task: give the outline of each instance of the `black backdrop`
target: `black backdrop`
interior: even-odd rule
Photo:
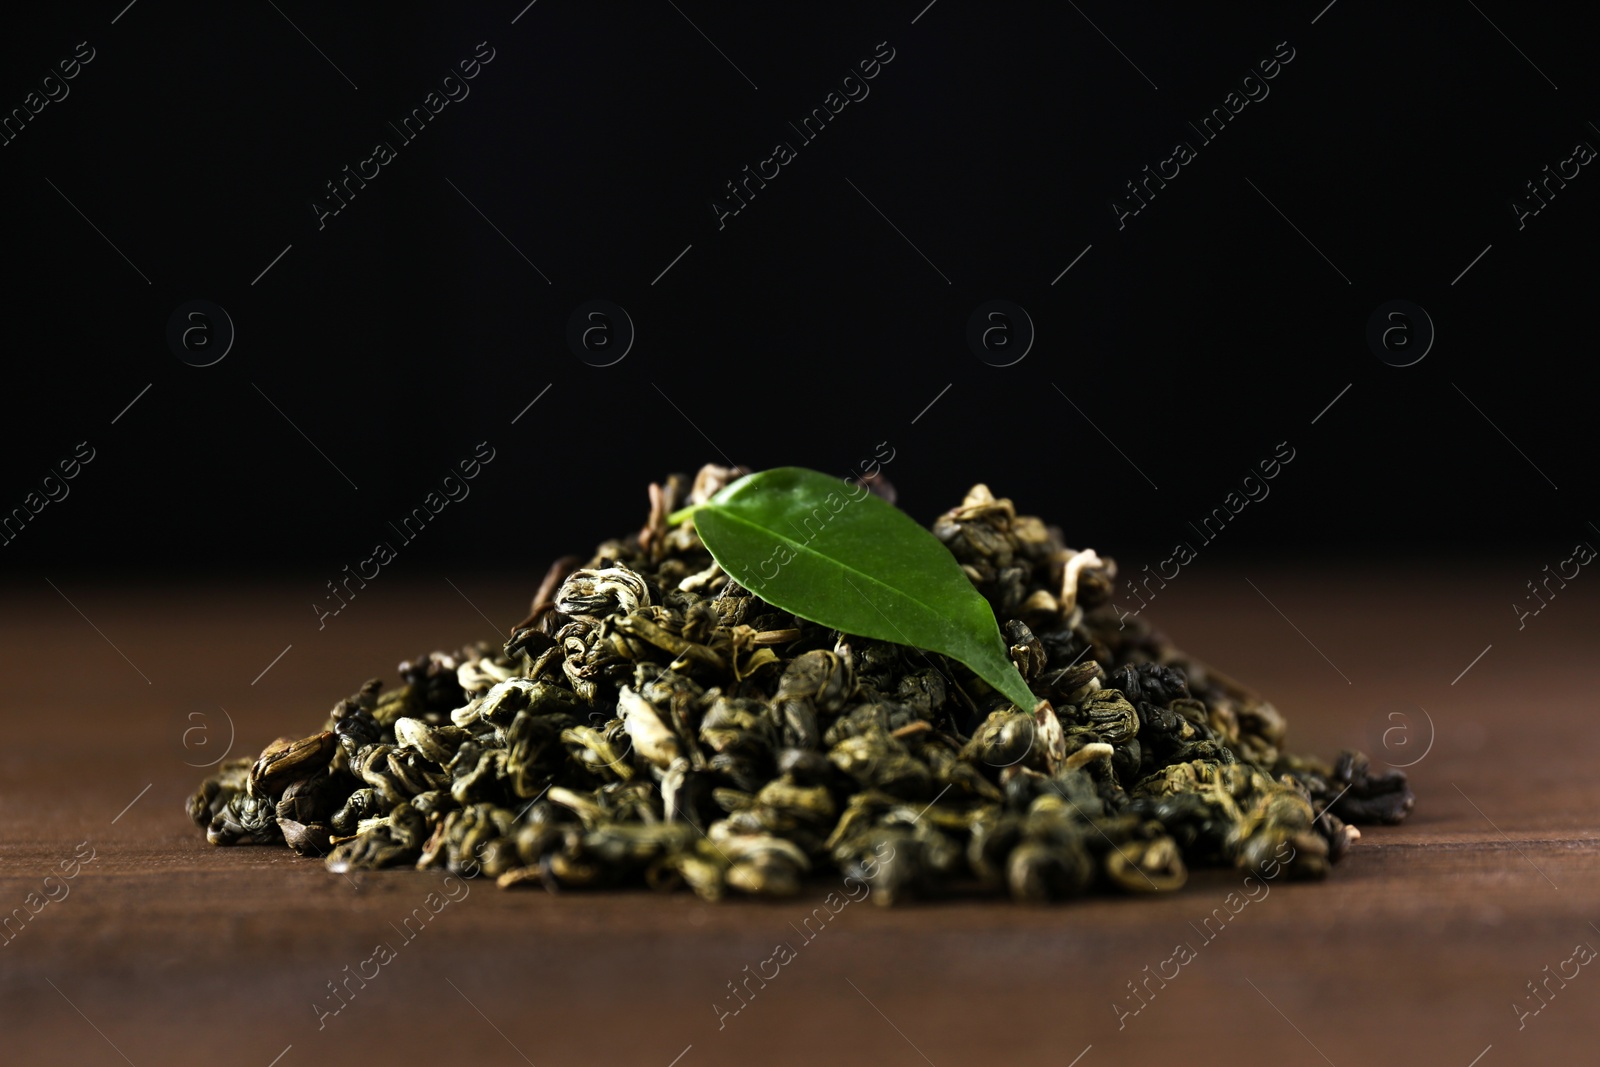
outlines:
[[[1468,2],[1408,12],[1357,1],[1225,5],[723,4],[695,2],[319,5],[114,0],[10,15],[0,50],[0,106],[14,116],[0,154],[4,210],[6,403],[0,507],[40,510],[8,528],[0,565],[19,576],[45,566],[162,574],[306,568],[321,574],[358,560],[484,441],[495,457],[405,550],[401,566],[543,564],[639,524],[649,480],[725,457],[751,468],[795,463],[841,473],[885,450],[902,506],[927,521],[978,479],[1066,528],[1070,540],[1125,557],[1167,548],[1237,488],[1260,493],[1217,537],[1216,558],[1507,553],[1553,562],[1599,518],[1589,457],[1592,255],[1600,181],[1573,146],[1600,146],[1591,46],[1576,14]],[[566,338],[575,308],[595,298],[625,309],[635,335],[624,359],[603,367],[628,332],[613,309],[587,363]],[[983,360],[968,343],[969,318],[991,299],[1025,308],[1036,337],[1015,364],[1028,329],[1011,308]],[[782,141],[795,156],[719,225],[726,184],[765,164]],[[1391,300],[1411,301],[1391,337],[1387,363],[1367,341],[1369,318]],[[378,171],[325,218],[313,206],[346,166]],[[438,110],[409,144],[390,127],[433,93]],[[208,301],[187,342],[169,342],[169,319],[188,301]],[[1295,456],[1270,483],[1240,483],[1283,441]],[[83,441],[94,455],[69,483],[44,481]],[[808,143],[790,123],[831,104],[827,125]],[[1124,183],[1168,173],[1137,213]],[[1549,168],[1577,175],[1549,182],[1542,210],[1523,187]],[[1209,142],[1190,126],[1217,107],[1229,121]],[[383,140],[395,158],[365,165]],[[1180,140],[1195,156],[1168,165]]]

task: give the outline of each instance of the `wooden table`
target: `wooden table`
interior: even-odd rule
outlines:
[[[6,1063],[175,1065],[411,1062],[566,1065],[759,1063],[912,1065],[1177,1063],[1502,1065],[1592,1063],[1600,978],[1569,962],[1579,942],[1600,946],[1597,755],[1594,596],[1572,588],[1519,631],[1507,604],[1527,576],[1463,566],[1435,571],[1279,568],[1182,573],[1149,610],[1189,650],[1263,689],[1291,721],[1291,749],[1328,755],[1348,745],[1411,768],[1418,806],[1405,826],[1370,829],[1326,883],[1276,885],[1206,942],[1196,928],[1242,881],[1231,872],[1199,872],[1182,892],[1159,899],[1104,898],[1044,909],[991,902],[846,907],[807,942],[796,929],[829,887],[798,901],[707,905],[688,894],[507,892],[469,882],[407,941],[400,923],[442,886],[439,874],[403,871],[338,876],[281,848],[210,848],[183,815],[183,799],[236,731],[235,754],[252,754],[275,735],[314,729],[334,700],[403,657],[481,636],[521,616],[536,574],[512,589],[487,578],[385,576],[319,631],[310,608],[320,577],[241,587],[113,586],[63,575],[9,589],[2,621],[7,735],[0,749],[0,907],[23,909],[0,950],[0,1046]],[[729,992],[785,941],[797,955],[735,1016]],[[1196,954],[1136,1015],[1129,985],[1161,967],[1181,942]],[[382,941],[394,956],[333,1015],[329,985],[362,969]],[[1515,1006],[1536,1007],[1527,983],[1548,979],[1548,1006],[1519,1020]]]

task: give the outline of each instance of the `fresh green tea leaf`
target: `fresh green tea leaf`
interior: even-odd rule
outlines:
[[[704,504],[675,514],[674,522],[691,515],[702,540],[726,573],[771,604],[804,619],[848,633],[942,653],[966,665],[1025,712],[1038,703],[1009,658],[992,610],[942,542],[903,512],[856,484],[803,468],[783,467],[747,475],[727,486]]]

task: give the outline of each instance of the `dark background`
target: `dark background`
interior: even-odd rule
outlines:
[[[151,576],[291,571],[322,582],[387,538],[401,550],[394,568],[505,568],[530,587],[552,557],[638,527],[649,481],[726,457],[751,469],[792,463],[845,474],[888,442],[901,505],[927,522],[979,479],[1132,569],[1166,551],[1249,472],[1286,440],[1297,457],[1203,554],[1201,565],[1265,555],[1312,561],[1492,553],[1552,564],[1588,529],[1595,476],[1576,428],[1588,421],[1597,178],[1585,169],[1519,232],[1509,201],[1581,140],[1598,146],[1591,46],[1575,15],[1466,3],[1406,12],[1359,2],[1194,6],[899,4],[726,5],[507,3],[447,11],[441,6],[110,2],[12,15],[0,49],[0,106],[9,111],[81,40],[97,55],[1,154],[7,391],[0,507],[13,509],[84,439],[96,457],[0,554],[0,566],[26,582],[36,570]],[[1399,297],[1426,307],[1439,336],[1425,360],[1404,369],[1382,363],[1363,337],[1372,310]],[[225,307],[238,333],[228,357],[204,369],[182,363],[164,336],[173,309],[197,297]],[[588,366],[565,343],[572,309],[597,296],[627,308],[638,337],[620,364]],[[1021,363],[990,367],[965,342],[968,315],[994,297],[1026,307],[1038,337]],[[1184,121],[1205,113],[1282,40],[1296,55],[1213,143],[1202,145]],[[497,458],[411,545],[387,532],[483,440]],[[813,143],[802,146],[789,128],[884,40],[895,56]],[[409,146],[387,131],[483,40],[495,57]],[[781,138],[799,157],[719,231],[710,200]],[[1199,156],[1120,231],[1109,201],[1184,138]],[[320,231],[310,202],[382,137],[399,155]]]

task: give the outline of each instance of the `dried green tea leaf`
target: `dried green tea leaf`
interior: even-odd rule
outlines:
[[[860,879],[877,903],[1007,891],[1019,901],[1061,901],[1090,892],[1176,892],[1192,867],[1224,866],[1272,877],[1322,878],[1359,836],[1344,820],[1399,822],[1415,800],[1402,770],[1375,771],[1358,752],[1327,763],[1284,752],[1286,722],[1270,702],[1192,657],[1113,602],[1116,561],[1067,544],[1062,533],[977,484],[931,531],[997,619],[1011,665],[1044,701],[1033,714],[978,686],[952,687],[905,630],[906,598],[933,608],[948,590],[918,568],[901,530],[846,517],[885,506],[809,472],[769,472],[767,489],[810,509],[765,508],[758,523],[794,521],[795,540],[816,547],[853,530],[865,544],[818,586],[842,599],[815,624],[762,599],[781,575],[816,562],[785,542],[772,554],[723,551],[745,581],[725,571],[693,525],[668,526],[676,507],[703,507],[736,473],[708,465],[692,480],[675,473],[650,489],[650,515],[637,537],[604,540],[587,560],[570,556],[552,565],[526,618],[499,649],[484,641],[403,661],[393,690],[374,677],[333,707],[319,730],[289,733],[254,759],[222,760],[185,807],[213,845],[283,844],[340,872],[410,865],[511,886],[688,888],[709,901],[733,892],[766,898],[800,894],[809,872]],[[754,546],[739,492],[704,512],[706,529],[724,524]],[[890,638],[868,636],[880,611]]]

